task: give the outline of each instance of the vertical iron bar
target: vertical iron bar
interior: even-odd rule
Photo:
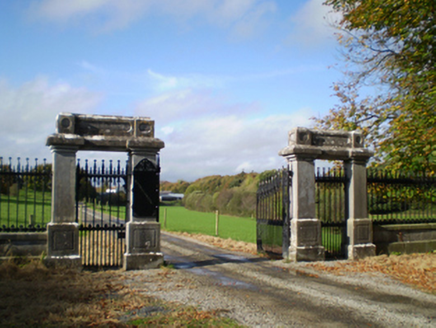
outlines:
[[[118,201],[117,214],[116,221],[117,225],[119,224],[120,216],[120,210],[121,198],[120,200],[121,192],[121,171],[120,160],[118,160],[117,163],[117,175],[118,175],[117,179],[118,197]]]
[[[34,196],[33,209],[33,220],[31,220],[32,228],[34,224],[35,222],[36,224],[36,203],[37,205],[36,198],[36,194],[37,186],[39,181],[40,175],[37,174],[38,172],[37,158],[35,158],[35,166],[33,172],[34,173],[33,180],[33,192]]]
[[[105,187],[105,183],[107,183],[107,179],[100,177],[100,183],[101,189],[100,187],[101,194],[100,192],[101,197],[100,208],[100,222],[101,226],[103,226],[104,204],[103,200],[107,200],[105,198],[104,189]],[[102,160],[101,167],[101,174],[104,174],[105,172],[105,162],[106,161]]]
[[[7,219],[8,217],[8,224],[7,226],[9,229],[10,225],[10,218],[11,220],[10,214],[11,210],[10,193],[10,188],[12,185],[13,180],[13,176],[12,174],[10,175],[11,179],[11,185],[8,189],[8,203],[7,201],[8,207],[7,205],[8,210],[8,214]],[[13,158],[9,157],[9,168],[8,172],[11,173],[12,173],[12,159]]]
[[[44,208],[45,206],[45,193],[46,175],[46,159],[43,159],[43,165],[42,170],[43,174],[42,179],[42,198],[41,223],[41,227],[43,227],[45,222]]]
[[[20,227],[19,226],[18,220],[19,216],[19,202],[20,196],[19,198],[20,190],[20,185],[19,181],[21,176],[20,174],[21,172],[20,157],[18,157],[17,160],[17,166],[16,170],[18,174],[17,177],[17,190],[16,209],[16,228]]]
[[[93,187],[95,192],[93,194],[94,198],[92,200],[92,216],[90,220],[91,222],[92,220],[92,226],[94,226],[95,220],[96,204],[98,196],[97,193],[97,182],[95,174],[96,174],[96,161],[95,159],[92,168],[90,168],[90,174],[89,179]]]
[[[4,174],[3,163],[3,157],[0,157],[0,172],[2,177],[0,181],[0,183],[2,183],[3,184],[3,180],[4,181],[4,188],[7,188],[7,184],[8,178],[7,180],[7,175],[4,175],[5,176],[3,179],[3,172]],[[3,186],[2,184],[1,186],[0,184],[0,223],[2,223],[2,210],[1,212],[2,204],[2,200],[3,202],[2,196],[1,189]],[[0,227],[0,232],[1,230],[1,225]]]
[[[77,159],[76,172],[76,197],[75,218],[76,216],[75,221],[77,224],[79,221],[79,210],[80,194],[79,196],[80,188],[80,159]],[[85,192],[86,194],[86,189]]]
[[[23,227],[26,227],[27,215],[28,204],[27,197],[28,191],[28,187],[29,167],[29,158],[26,158],[26,165],[23,174],[23,184],[25,185],[24,190],[24,212]]]
[[[108,204],[109,206],[109,226],[111,222],[112,210],[112,190],[113,172],[113,162],[111,159],[109,162],[109,176],[108,180],[109,186],[108,184],[109,190]]]

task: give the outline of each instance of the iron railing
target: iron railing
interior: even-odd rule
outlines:
[[[432,175],[428,173],[415,173],[393,172],[385,170],[369,169],[367,176],[368,202],[368,211],[369,215],[373,220],[374,224],[397,224],[420,223],[427,223],[436,222],[436,175]]]
[[[425,223],[436,222],[436,176],[429,174],[417,174],[393,173],[389,171],[370,168],[367,171],[367,188],[368,214],[375,225],[394,224]],[[320,219],[322,228],[322,243],[326,250],[326,257],[335,258],[345,257],[347,238],[346,234],[347,204],[345,189],[347,180],[344,169],[327,169],[317,169],[315,176],[316,188],[316,217]],[[283,215],[287,211],[283,209],[284,203],[290,196],[282,189],[285,184],[282,179],[284,173],[280,171],[275,175],[260,182],[257,195],[257,241],[259,250],[277,254],[284,253],[280,248],[286,241],[281,239],[284,225],[288,226],[290,218]]]
[[[36,158],[33,165],[30,164],[29,158],[25,158],[25,163],[22,163],[19,157],[14,164],[11,157],[6,163],[0,156],[0,232],[45,231],[47,223],[51,221],[51,189],[52,169],[51,164],[47,164],[45,158],[41,165]]]

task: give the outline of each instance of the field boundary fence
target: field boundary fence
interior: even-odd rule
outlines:
[[[28,157],[22,162],[19,156],[15,162],[10,158],[6,161],[0,156],[0,232],[39,232],[46,231],[46,226],[51,220],[51,186],[52,175],[51,164],[47,164],[45,158],[40,164],[36,158],[32,165]]]
[[[401,224],[424,223],[436,223],[436,176],[425,172],[415,173],[394,172],[383,170],[369,169],[367,176],[368,200],[368,209],[369,215],[375,225]]]
[[[401,225],[425,223],[436,223],[436,176],[429,173],[396,173],[386,170],[367,168],[367,197],[368,215],[373,221],[373,225]],[[257,194],[257,207],[256,211],[257,227],[257,240],[258,250],[279,257],[285,257],[288,252],[284,248],[289,246],[290,232],[284,231],[289,230],[291,218],[284,206],[289,208],[290,204],[284,203],[290,199],[288,190],[292,181],[292,173],[282,169],[277,171],[276,175],[267,177],[260,182]],[[315,175],[316,197],[316,216],[321,221],[322,235],[322,243],[325,248],[327,258],[345,258],[347,253],[347,207],[346,190],[347,178],[343,168],[317,168]],[[287,186],[283,179],[287,174],[289,177]]]

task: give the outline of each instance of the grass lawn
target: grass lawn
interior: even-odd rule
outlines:
[[[160,221],[163,230],[185,232],[196,234],[203,234],[213,236],[215,236],[215,213],[208,213],[192,211],[186,209],[180,206],[169,206],[165,207],[160,207]],[[251,218],[243,218],[224,215],[219,215],[219,237],[224,238],[230,238],[234,240],[252,243],[256,243],[256,220]],[[165,228],[164,213],[165,209],[167,213],[166,226]]]
[[[29,226],[29,219],[31,215],[33,216],[34,224],[35,225],[45,226],[51,219],[51,193],[48,192],[44,193],[38,191],[28,190],[26,194],[25,190],[20,190],[18,196],[10,196],[2,194],[0,196],[0,226],[4,226],[9,227],[13,225],[17,227],[21,225],[25,226]]]

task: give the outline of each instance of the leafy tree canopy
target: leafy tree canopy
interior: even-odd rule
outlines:
[[[341,20],[337,24],[340,31],[337,35],[347,67],[353,67],[344,72],[345,79],[334,85],[335,95],[339,97],[340,103],[324,118],[313,118],[319,128],[328,128],[350,130],[361,129],[376,152],[376,160],[394,169],[421,170],[436,171],[436,24],[435,20],[436,10],[436,0],[367,0],[363,1],[353,0],[327,0],[324,4],[330,6],[334,12],[342,14]],[[377,95],[360,95],[368,85],[379,86]]]

